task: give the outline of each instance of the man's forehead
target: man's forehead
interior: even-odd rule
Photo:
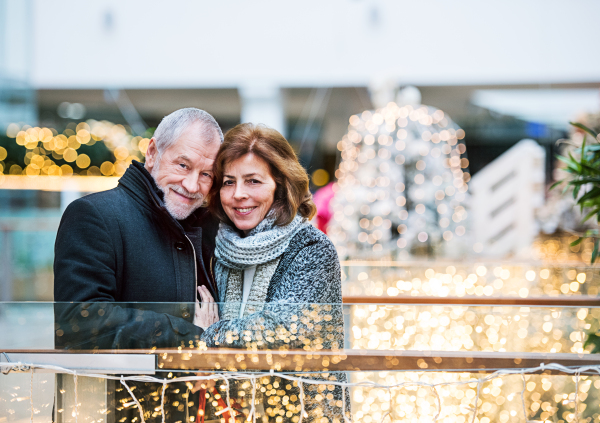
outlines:
[[[216,157],[221,144],[213,140],[208,140],[204,137],[181,137],[167,149],[172,151],[176,156],[185,155],[191,160],[196,160],[198,155],[213,161]]]
[[[207,162],[214,163],[214,159],[210,157],[201,154],[199,155],[194,154],[193,156],[184,153],[177,156],[176,155],[176,159],[190,162],[197,161]]]

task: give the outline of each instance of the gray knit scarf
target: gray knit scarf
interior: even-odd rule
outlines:
[[[228,273],[231,269],[240,270],[256,265],[260,265],[271,262],[282,255],[297,232],[311,224],[298,214],[289,225],[281,226],[274,226],[275,218],[270,214],[245,237],[241,237],[238,231],[227,224],[221,223],[216,239],[215,258],[216,256],[215,274],[219,295],[219,301],[224,303],[227,284]]]

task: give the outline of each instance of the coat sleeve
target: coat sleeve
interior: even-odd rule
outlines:
[[[220,346],[238,348],[302,348],[306,349],[343,348],[343,322],[341,306],[341,286],[339,261],[333,245],[327,240],[304,247],[294,258],[281,277],[276,281],[272,281],[269,291],[273,290],[272,301],[265,305],[262,311],[243,318],[217,322],[204,332],[202,339],[209,347]]]
[[[108,222],[93,202],[84,197],[70,204],[63,214],[55,242],[54,283],[55,341],[57,348],[92,349],[127,349],[161,347],[177,347],[198,339],[203,331],[186,320],[163,313],[157,313],[150,310],[140,310],[139,306],[115,302],[119,295],[118,276],[119,249],[118,244],[118,222]]]
[[[84,197],[70,204],[65,211],[62,217],[55,244],[54,275],[54,301],[114,301],[117,296],[117,252],[107,224],[95,205]]]

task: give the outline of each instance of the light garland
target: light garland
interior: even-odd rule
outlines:
[[[378,413],[382,423],[388,418],[393,422],[404,421],[403,416],[398,416],[398,406],[394,407],[394,399],[393,390],[410,389],[431,389],[434,407],[428,406],[433,419],[426,417],[427,421],[437,422],[445,415],[452,415],[452,411],[444,413],[444,404],[438,388],[468,386],[476,389],[473,399],[473,406],[468,408],[471,423],[488,423],[492,421],[487,417],[477,418],[485,403],[480,404],[481,395],[485,391],[484,384],[515,375],[521,375],[521,387],[519,391],[522,415],[526,423],[530,421],[525,395],[528,390],[527,375],[551,370],[571,375],[575,384],[575,391],[571,400],[565,401],[565,405],[573,404],[575,409],[562,421],[579,422],[582,411],[580,405],[580,394],[582,374],[600,374],[600,366],[569,367],[554,363],[542,363],[540,366],[520,369],[500,369],[484,377],[436,382],[426,382],[419,380],[414,380],[392,383],[380,383],[368,381],[350,382],[328,381],[327,384],[341,386],[343,391],[349,388],[357,388],[375,390],[384,390],[388,395],[384,398],[387,405],[385,413]],[[164,388],[168,383],[222,380],[226,383],[227,399],[227,408],[232,409],[229,397],[229,381],[249,380],[253,389],[251,398],[255,398],[258,379],[266,375],[297,383],[300,389],[300,406],[299,414],[294,421],[300,423],[308,416],[304,407],[304,384],[319,385],[323,381],[295,376],[291,374],[271,372],[261,374],[237,372],[198,376],[188,376],[179,378],[163,379],[150,376],[112,376],[104,374],[79,374],[73,370],[58,366],[18,362],[20,363],[0,363],[1,371],[33,371],[37,369],[49,370],[63,374],[73,374],[76,390],[78,376],[108,380],[117,380],[126,387],[133,401],[140,411],[141,422],[145,423],[143,407],[131,389],[127,386],[127,381],[132,381],[161,384]],[[372,422],[373,418],[362,418],[363,413],[356,412],[352,417],[344,416],[345,422],[354,421],[355,416],[359,421]],[[256,421],[256,403],[252,401],[246,421]],[[77,423],[78,413],[77,390],[75,392],[75,405],[74,416]],[[160,408],[163,422],[165,421],[164,400],[163,395]],[[33,378],[30,378],[30,401],[33,405]],[[410,421],[422,421],[419,417]],[[501,418],[500,422],[509,421]],[[30,420],[33,423],[33,413]],[[467,422],[463,417],[462,422]],[[517,415],[513,412],[512,417]]]
[[[410,255],[444,256],[461,254],[463,244],[455,240],[465,235],[467,214],[463,204],[470,176],[467,172],[466,148],[463,142],[464,131],[440,110],[426,106],[413,107],[409,105],[401,107],[390,102],[386,107],[351,117],[348,132],[338,144],[343,159],[336,173],[338,180],[333,204],[334,216],[327,232],[336,246],[340,257],[353,259],[379,257],[406,258]]]

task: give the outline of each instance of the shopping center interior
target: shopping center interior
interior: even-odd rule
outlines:
[[[140,410],[133,421],[159,421],[165,409],[158,393],[177,372],[196,370],[224,381],[228,388],[205,394],[222,413],[219,421],[302,421],[305,403],[280,394],[279,385],[301,386],[330,401],[327,385],[313,381],[336,372],[346,372],[349,407],[345,422],[591,422],[600,419],[600,360],[594,354],[599,343],[598,210],[594,203],[600,171],[593,158],[586,167],[570,164],[600,149],[600,59],[597,54],[597,20],[600,4],[591,0],[484,3],[473,0],[419,2],[371,0],[310,1],[299,4],[237,1],[222,3],[136,1],[0,0],[0,365],[20,361],[41,366],[16,365],[0,377],[0,422],[111,422],[110,374],[153,375],[157,392],[139,403],[127,384],[122,407]],[[298,352],[273,354],[256,349],[219,353],[193,344],[187,359],[172,351],[144,351],[116,363],[107,351],[93,365],[83,357],[95,351],[79,351],[81,360],[61,361],[55,349],[53,278],[54,244],[62,213],[71,202],[88,194],[114,188],[133,160],[143,162],[151,137],[163,117],[182,107],[197,107],[212,114],[224,132],[243,122],[263,123],[280,131],[291,144],[308,175],[318,212],[312,223],[334,242],[340,261],[344,304],[310,308],[317,322],[327,321],[331,307],[339,307],[344,317],[344,343],[326,352],[310,345]],[[232,382],[231,394],[245,411],[237,416],[223,399]],[[585,178],[588,184],[552,186],[558,181]],[[194,408],[187,393],[179,411]],[[264,402],[254,400],[261,386]],[[325,421],[307,413],[306,421]],[[142,363],[148,353],[157,360]]]

